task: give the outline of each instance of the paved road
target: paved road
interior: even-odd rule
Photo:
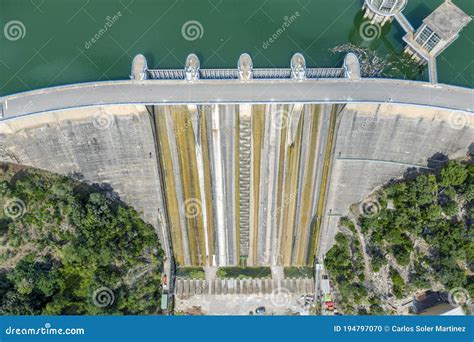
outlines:
[[[243,103],[247,102],[260,103],[276,102],[285,103],[303,102],[308,103],[334,103],[363,102],[377,103],[386,102],[437,107],[472,112],[474,108],[474,89],[422,82],[382,79],[364,79],[356,82],[346,79],[323,79],[299,81],[287,80],[257,80],[245,82],[237,80],[204,80],[192,82],[155,80],[139,81],[118,81],[87,83],[44,89],[2,97],[0,102],[3,106],[3,118],[10,118],[15,116],[77,107],[116,104],[168,104],[193,103]]]

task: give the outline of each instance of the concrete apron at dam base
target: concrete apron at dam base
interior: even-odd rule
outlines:
[[[188,279],[177,278],[176,282],[175,299],[175,311],[179,312],[209,315],[247,315],[251,312],[254,313],[256,308],[265,307],[267,315],[286,315],[307,314],[309,309],[309,302],[313,300],[314,290],[314,280],[310,278],[286,279],[279,282],[272,279],[217,279],[210,283],[206,280]]]

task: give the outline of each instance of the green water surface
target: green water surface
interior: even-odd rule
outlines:
[[[358,32],[363,21],[361,8],[363,0],[30,0],[0,0],[0,95],[65,84],[91,81],[124,79],[128,77],[133,56],[142,52],[147,58],[150,68],[182,68],[188,53],[195,53],[201,58],[201,68],[235,67],[240,53],[247,52],[253,57],[254,67],[288,67],[290,58],[296,52],[303,52],[309,67],[340,67],[345,52],[330,52],[335,47],[348,43],[374,52],[381,58],[390,62],[391,67],[380,76],[425,80],[427,71],[418,69],[400,57],[404,45],[401,39],[403,32],[396,22],[385,26],[374,40],[364,40]],[[438,58],[439,82],[469,87],[474,86],[474,24],[472,21],[461,33],[460,37]],[[424,18],[443,0],[410,0],[404,12],[416,29]],[[15,20],[20,21],[25,28],[18,40],[8,40],[4,31],[6,25]],[[183,25],[190,21],[199,22],[199,34],[195,40],[185,39],[182,32]],[[470,15],[474,14],[474,0],[457,0],[454,2]],[[272,43],[268,39],[276,36]],[[278,32],[284,26],[284,32]]]

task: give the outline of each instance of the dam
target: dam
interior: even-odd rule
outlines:
[[[204,265],[255,265],[290,264],[303,265],[307,264],[312,240],[311,221],[316,212],[314,197],[317,192],[316,174],[318,161],[316,152],[318,148],[321,121],[328,120],[333,106],[272,104],[268,105],[229,105],[195,106],[154,107],[162,170],[165,174],[165,192],[172,229],[173,250],[179,264]]]
[[[392,179],[400,177],[408,168],[429,168],[432,156],[439,153],[454,159],[471,153],[474,140],[473,90],[439,84],[409,81],[361,78],[357,56],[348,53],[341,68],[306,69],[303,55],[295,54],[288,69],[253,69],[250,56],[243,54],[236,69],[201,70],[196,55],[190,55],[183,70],[148,70],[146,60],[140,55],[133,60],[131,80],[82,84],[38,90],[0,98],[0,160],[44,169],[108,187],[140,212],[145,221],[154,226],[168,258],[180,266],[294,266],[313,265],[315,257],[322,258],[332,245],[339,217],[348,213],[351,204],[361,201],[379,186]]]

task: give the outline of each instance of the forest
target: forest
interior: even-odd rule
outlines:
[[[357,212],[340,219],[340,231],[336,237],[336,243],[326,255],[325,264],[336,285],[349,313],[357,313],[358,305],[363,311],[373,307],[368,313],[380,313],[378,286],[365,276],[386,270],[391,290],[389,294],[397,299],[408,298],[418,291],[434,288],[449,291],[456,288],[466,289],[472,299],[474,296],[474,241],[472,233],[472,223],[474,219],[474,164],[470,161],[448,160],[439,170],[419,171],[415,175],[392,181],[370,196],[359,208]],[[361,250],[361,240],[361,236],[365,244],[365,250]],[[365,259],[369,263],[367,267],[369,271],[365,271]]]
[[[0,315],[118,315],[159,314],[161,290],[160,279],[164,256],[153,227],[142,220],[137,211],[123,203],[114,192],[98,185],[79,182],[67,177],[10,164],[0,164],[0,234]]]

